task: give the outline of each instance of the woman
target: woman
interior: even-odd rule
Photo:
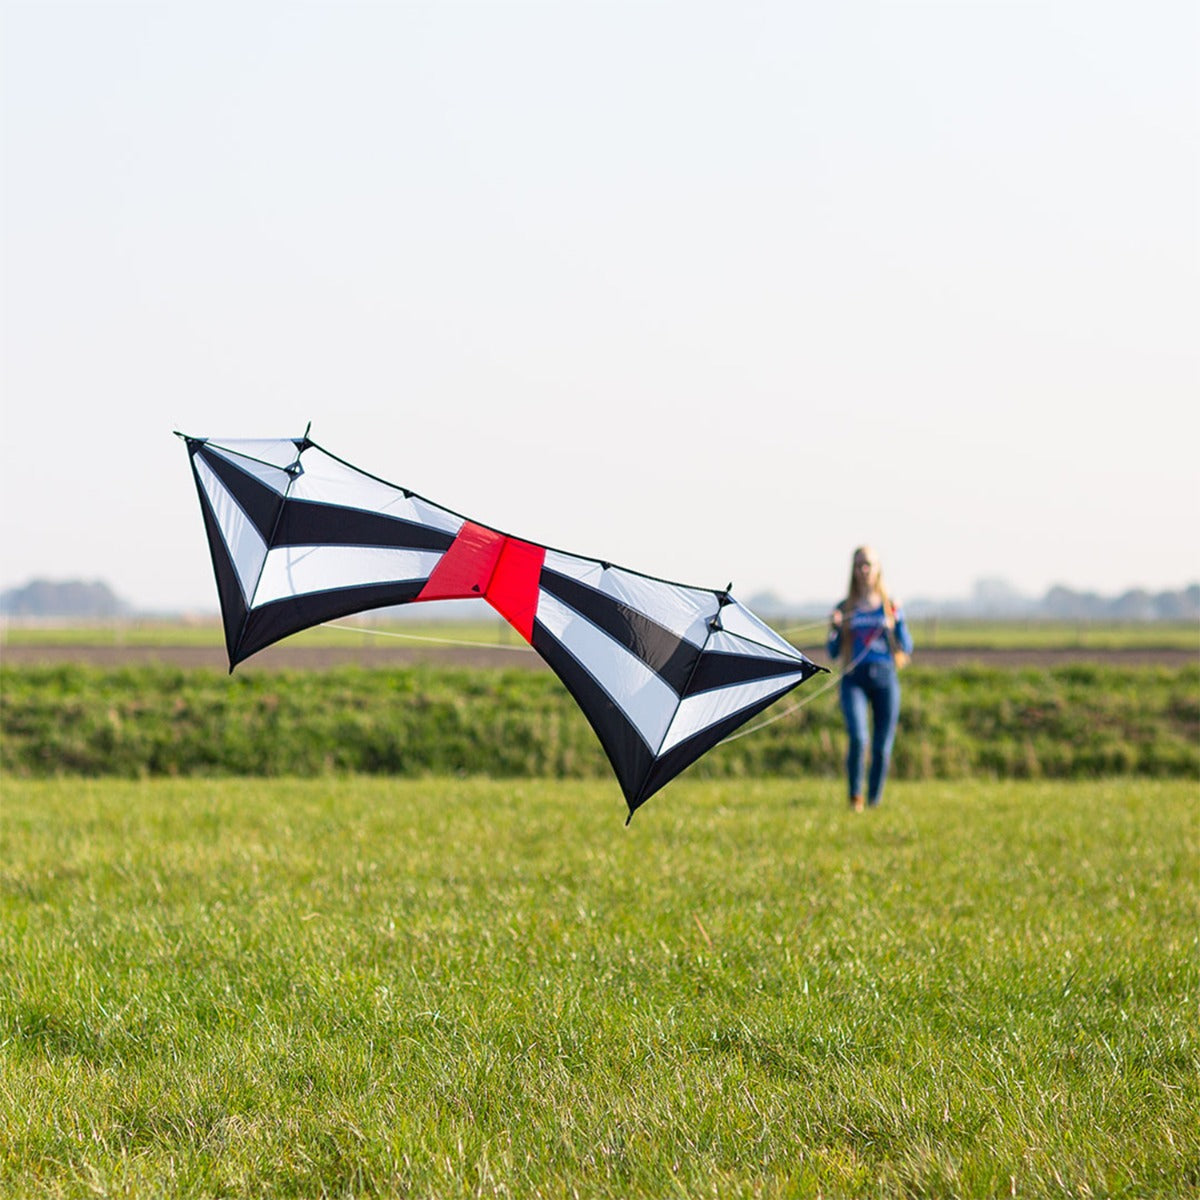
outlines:
[[[882,578],[878,557],[870,547],[859,547],[854,553],[848,595],[831,614],[827,649],[831,658],[842,658],[842,673],[840,688],[841,704],[849,739],[847,766],[850,805],[855,812],[880,804],[901,707],[897,669],[914,649],[901,609],[889,597]],[[863,779],[864,753],[868,736],[868,708],[872,717],[871,759],[864,804]]]

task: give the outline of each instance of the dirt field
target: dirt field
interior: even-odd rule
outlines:
[[[468,668],[548,669],[534,652],[519,648],[404,645],[375,644],[341,647],[308,647],[283,644],[267,648],[240,666],[238,670],[322,669],[347,665],[392,669],[424,662]],[[1080,661],[1127,667],[1157,666],[1178,667],[1196,663],[1197,656],[1188,650],[1063,648],[1050,650],[928,649],[920,652],[914,662],[930,667],[946,667],[972,663],[1000,667],[1052,667]],[[2,662],[12,665],[54,664],[75,662],[112,667],[132,666],[142,663],[165,663],[189,668],[228,669],[225,652],[217,647],[165,646],[8,645],[2,651]],[[827,666],[823,652],[808,651],[815,661]]]

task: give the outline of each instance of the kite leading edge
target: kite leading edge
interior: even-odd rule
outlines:
[[[738,727],[821,669],[724,590],[703,589],[664,581],[606,563],[554,550],[493,530],[356,468],[308,439],[239,439],[185,438],[198,491],[217,582],[230,667],[294,632],[357,612],[416,601],[482,598],[514,627],[559,676],[586,716],[610,760],[632,815],[650,796]]]

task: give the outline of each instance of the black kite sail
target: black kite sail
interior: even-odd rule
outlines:
[[[416,601],[481,597],[503,616],[556,672],[582,709],[608,755],[632,814],[651,795],[743,723],[821,669],[725,591],[674,584],[596,560],[557,551],[501,533],[355,468],[305,437],[255,440],[197,438],[185,436],[201,503],[219,591],[230,667],[294,632],[357,612]]]

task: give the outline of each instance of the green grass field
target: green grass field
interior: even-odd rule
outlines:
[[[1200,988],[1197,784],[1193,781],[895,783],[879,812],[847,814],[833,782],[677,782],[623,828],[624,807],[611,781],[286,780],[16,780],[7,777],[0,807],[0,1195],[56,1197],[856,1196],[1183,1197],[1200,1193]]]

